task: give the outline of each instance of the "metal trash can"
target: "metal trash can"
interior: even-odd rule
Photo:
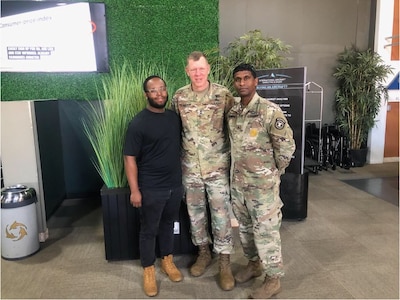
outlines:
[[[1,190],[1,255],[3,259],[11,260],[24,258],[34,254],[39,251],[40,247],[36,207],[37,198],[35,190],[24,185],[16,185],[14,186],[6,187]]]

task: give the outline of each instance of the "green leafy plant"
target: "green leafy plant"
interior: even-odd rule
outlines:
[[[134,65],[125,60],[119,67],[115,63],[111,68],[109,76],[103,76],[100,88],[97,87],[99,101],[97,103],[89,102],[88,119],[83,121],[83,125],[85,133],[89,140],[96,156],[92,160],[96,169],[107,188],[118,188],[127,186],[127,179],[124,171],[123,152],[123,147],[127,128],[130,121],[136,114],[146,107],[147,101],[144,94],[143,87],[143,83],[146,78],[151,75],[158,75],[168,82],[166,72],[163,65],[141,61]],[[175,87],[172,85],[168,85],[169,90]]]
[[[338,82],[338,88],[335,93],[335,100],[336,122],[349,139],[350,149],[360,149],[365,146],[368,137],[368,133],[375,123],[375,118],[379,112],[382,96],[386,101],[388,97],[388,91],[383,84],[388,75],[392,73],[392,69],[389,65],[385,65],[379,54],[369,49],[365,50],[361,50],[353,46],[338,54],[338,64],[333,75]]]
[[[257,69],[264,69],[279,68],[283,67],[286,57],[290,52],[291,46],[286,44],[279,39],[266,36],[264,36],[260,30],[256,29],[249,32],[229,43],[223,54],[221,50],[217,47],[204,51],[207,56],[211,66],[210,78],[227,87],[233,92],[233,82],[232,73],[234,68],[241,63],[247,63],[251,64]]]

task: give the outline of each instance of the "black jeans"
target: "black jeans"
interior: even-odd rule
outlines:
[[[161,258],[173,253],[174,245],[174,221],[179,221],[179,212],[181,203],[183,196],[183,186],[178,187],[178,188],[166,190],[142,190],[142,206],[140,209],[140,224],[141,224],[139,240],[140,253],[141,263],[143,267],[147,267],[153,265],[156,259],[155,249],[157,234],[158,238]]]

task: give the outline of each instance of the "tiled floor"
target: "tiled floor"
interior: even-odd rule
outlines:
[[[387,163],[346,170],[342,169],[322,171],[317,175],[310,173],[308,195],[308,217],[302,221],[285,220],[281,228],[286,275],[282,282],[283,291],[274,298],[288,299],[399,299],[399,206],[379,198],[384,194],[372,194],[343,181],[373,178],[398,178],[398,163]],[[1,299],[64,299],[89,298],[93,299],[146,298],[142,290],[142,270],[138,260],[113,262],[107,262],[104,258],[104,250],[101,208],[98,200],[67,199],[48,222],[50,237],[42,246],[40,251],[31,257],[16,261],[1,260]],[[156,267],[160,293],[156,298],[181,299],[207,298],[211,299],[226,298],[247,298],[250,291],[261,283],[261,278],[236,286],[234,290],[226,292],[219,289],[214,279],[218,269],[216,261],[201,278],[191,278],[187,270],[193,258],[189,255],[182,255],[175,258],[185,277],[183,282],[171,283]],[[245,264],[239,243],[236,243],[236,252],[232,259],[232,268],[234,272]],[[380,189],[398,199],[398,185],[396,190]]]
[[[370,178],[358,179],[344,180],[342,181],[350,185],[366,192],[379,198],[395,205],[399,206],[399,199],[398,195],[399,187],[399,177],[383,177],[381,178]]]

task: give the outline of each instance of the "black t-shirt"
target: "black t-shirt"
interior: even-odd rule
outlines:
[[[155,113],[145,109],[133,118],[128,127],[125,140],[124,151],[124,155],[131,156],[135,156],[138,168],[138,184],[141,189],[150,189],[154,190],[169,189],[179,187],[182,183],[181,156],[180,157],[181,145],[181,123],[177,114],[171,110],[167,110],[163,113]]]

